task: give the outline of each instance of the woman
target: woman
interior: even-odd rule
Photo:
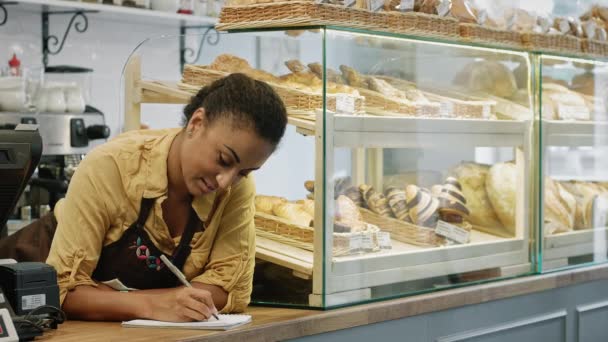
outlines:
[[[202,89],[184,109],[186,124],[183,129],[147,130],[125,133],[93,150],[79,166],[71,181],[66,197],[55,208],[57,225],[47,262],[57,270],[63,310],[72,318],[91,320],[123,320],[142,318],[169,321],[189,321],[207,319],[212,313],[241,311],[248,305],[251,293],[255,251],[254,208],[253,202],[255,191],[251,172],[260,168],[273,152],[284,133],[287,120],[286,111],[278,95],[267,85],[241,74],[233,74]],[[166,254],[191,282],[192,288],[180,286],[178,280],[159,259],[161,253]],[[127,292],[116,291],[116,279],[128,287],[140,290]]]

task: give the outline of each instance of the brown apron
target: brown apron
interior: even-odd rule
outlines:
[[[93,273],[92,278],[98,281],[105,281],[117,278],[126,286],[139,289],[162,288],[174,287],[178,284],[178,280],[160,260],[161,251],[153,244],[144,228],[145,223],[154,204],[155,199],[142,198],[140,210],[137,220],[124,232],[120,239],[108,245],[103,248],[96,268]],[[45,262],[48,255],[57,224],[55,217],[52,212],[4,239],[0,240],[0,258],[13,258],[20,262],[27,261]],[[185,262],[191,251],[190,243],[195,232],[200,227],[205,228],[191,207],[188,222],[177,247],[169,258],[177,268],[182,269]]]
[[[138,219],[123,234],[120,239],[108,245],[103,248],[96,268],[93,273],[92,278],[98,281],[107,281],[117,278],[128,287],[140,289],[163,288],[176,287],[179,283],[178,278],[159,260],[162,253],[152,242],[144,228],[145,223],[154,204],[154,198],[142,198]],[[182,269],[185,262],[191,251],[190,243],[195,232],[201,223],[191,206],[187,224],[184,232],[177,247],[171,256],[167,256],[178,269]]]

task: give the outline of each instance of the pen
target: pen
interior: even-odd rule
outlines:
[[[164,254],[161,254],[160,258],[163,262],[176,277],[181,281],[184,286],[188,287],[192,287],[192,286],[188,281],[183,273],[174,265],[172,263]],[[215,319],[219,320],[219,317],[214,313],[212,313],[212,315]]]

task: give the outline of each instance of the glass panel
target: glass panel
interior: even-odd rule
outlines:
[[[315,155],[315,114],[323,108],[323,83],[321,78],[309,73],[296,73],[308,63],[322,63],[323,35],[320,29],[264,32],[222,33],[201,29],[199,33],[150,39],[144,42],[134,51],[126,65],[123,78],[125,109],[123,113],[125,130],[139,128],[140,122],[149,124],[153,128],[177,127],[183,124],[182,111],[185,103],[203,86],[234,72],[241,72],[270,84],[281,97],[289,109],[290,121],[299,125],[288,125],[284,137],[277,149],[260,170],[253,173],[256,185],[256,267],[251,302],[308,306],[312,289],[315,228],[321,232],[317,236],[322,237],[322,209],[317,224],[315,208],[306,202],[309,192],[305,187],[306,180],[323,184],[323,154]],[[185,49],[183,57],[186,61],[184,72],[180,72],[180,49]],[[323,279],[323,268],[319,267],[314,269],[321,284]],[[318,261],[323,259],[321,247]],[[138,94],[139,86],[143,91]]]
[[[364,98],[364,107],[350,111],[339,108],[326,110],[326,168],[327,180],[326,215],[333,218],[333,234],[326,230],[326,248],[331,248],[332,258],[326,260],[325,305],[330,307],[440,289],[461,284],[528,274],[534,269],[529,248],[531,235],[534,231],[531,219],[531,165],[533,112],[530,91],[530,62],[527,54],[372,35],[337,29],[328,30],[326,48],[327,102],[330,103],[330,90],[343,83]]]
[[[606,104],[607,96],[608,64],[588,60],[572,59],[549,56],[541,56],[541,117],[542,121],[541,150],[543,166],[541,193],[543,233],[542,246],[542,267],[544,271],[588,263],[596,263],[605,261],[607,256],[606,241],[608,222],[608,176],[606,172],[608,165],[608,132]]]

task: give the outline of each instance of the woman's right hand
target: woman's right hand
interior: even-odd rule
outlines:
[[[148,310],[147,318],[163,321],[176,322],[200,321],[211,317],[213,313],[217,313],[212,297],[211,292],[205,290],[192,287],[178,287],[163,293],[150,295],[148,299]]]

